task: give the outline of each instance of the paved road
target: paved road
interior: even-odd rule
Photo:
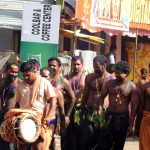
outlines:
[[[125,145],[124,150],[139,150],[139,143],[137,139],[136,140],[134,139],[127,139]]]

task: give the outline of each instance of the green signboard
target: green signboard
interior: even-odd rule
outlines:
[[[21,60],[22,60],[26,61],[24,60],[34,59],[38,60],[38,63],[39,61],[41,67],[45,67],[47,66],[47,62],[49,58],[54,56],[57,57],[58,44],[53,44],[43,43],[27,42],[21,42],[21,50],[20,54],[21,56]]]

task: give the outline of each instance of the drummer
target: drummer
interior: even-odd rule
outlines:
[[[13,99],[15,95],[15,89],[18,85],[21,80],[18,77],[17,79],[19,69],[17,65],[18,64],[12,63],[8,63],[6,66],[6,74],[5,78],[1,79],[0,82],[0,125],[4,120],[4,116],[7,111],[11,108],[14,108],[15,106],[15,101],[14,103]],[[10,144],[7,142],[1,139],[0,140],[0,147],[1,149],[10,150]]]
[[[52,132],[53,126],[51,125],[50,127],[49,122],[54,116],[52,115],[55,114],[56,104],[56,95],[54,90],[50,82],[46,79],[42,77],[37,74],[38,67],[37,62],[32,61],[34,60],[29,60],[26,62],[22,63],[20,67],[20,71],[22,72],[23,77],[23,81],[19,84],[19,88],[17,88],[16,95],[16,101],[21,109],[29,109],[33,110],[37,112],[42,124],[41,130],[41,134],[37,141],[31,144],[31,149],[42,150],[48,150],[51,140],[52,136]],[[25,150],[27,149],[27,145],[19,145],[19,149],[21,150]],[[48,114],[44,111],[49,110]]]

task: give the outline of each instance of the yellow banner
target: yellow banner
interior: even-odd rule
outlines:
[[[139,78],[140,80],[140,69],[142,68],[146,68],[148,71],[148,65],[150,62],[150,44],[146,43],[138,43],[136,54],[135,72],[135,81],[136,83]],[[126,48],[127,46],[128,57],[128,61],[131,66],[131,71],[129,75],[129,79],[131,80],[133,79],[133,75],[134,61],[134,52],[136,47],[134,42],[128,42]]]
[[[150,1],[148,0],[131,0],[131,6],[130,17],[130,21],[135,23],[150,24],[150,16],[149,18],[150,10]]]

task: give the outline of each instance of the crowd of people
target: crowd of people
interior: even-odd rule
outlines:
[[[22,114],[19,112],[33,113],[28,110],[35,112],[40,124],[35,125],[40,126],[39,135],[35,141],[31,142],[22,142],[23,140],[18,130],[14,129],[14,135],[18,142],[12,145],[13,141],[5,140],[1,128],[0,126],[0,134],[2,138],[0,140],[0,148],[7,150],[13,149],[24,150],[49,150],[56,150],[54,135],[59,135],[61,139],[59,149],[64,150],[123,150],[126,138],[129,133],[139,137],[139,143],[140,150],[148,150],[150,147],[149,141],[150,137],[149,127],[150,107],[149,98],[150,100],[150,82],[148,78],[148,71],[144,68],[141,69],[141,79],[136,83],[134,83],[127,78],[130,72],[130,66],[126,61],[122,61],[110,63],[105,55],[96,55],[93,60],[93,73],[86,74],[83,69],[83,58],[80,56],[73,56],[71,63],[71,74],[63,76],[61,73],[61,61],[56,57],[52,57],[48,59],[47,66],[41,68],[37,60],[31,59],[18,65],[14,63],[7,64],[6,71],[6,75],[0,82],[0,122],[1,126],[7,124],[7,118]],[[19,70],[22,74],[23,78],[22,80],[18,78],[18,74]],[[117,48],[115,46],[112,51]],[[40,70],[40,74],[38,74],[39,68]],[[16,124],[23,125],[18,122]],[[30,126],[30,124],[26,124],[26,126]],[[7,131],[7,125],[5,129]]]

